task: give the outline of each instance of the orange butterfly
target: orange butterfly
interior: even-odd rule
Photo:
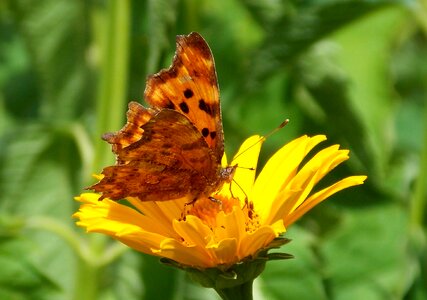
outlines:
[[[225,182],[231,182],[236,166],[222,167],[221,160],[224,153],[224,141],[217,79],[213,56],[205,40],[198,33],[194,32],[186,36],[178,36],[176,41],[177,49],[171,67],[153,75],[148,78],[144,95],[147,102],[152,107],[146,108],[135,102],[130,102],[127,114],[127,124],[118,132],[104,134],[103,139],[110,143],[117,159],[116,165],[104,168],[102,172],[104,176],[100,181],[88,188],[103,193],[100,199],[107,198],[117,200],[130,196],[138,198],[142,201],[159,201],[185,199],[191,202],[202,196],[208,197],[220,189]]]

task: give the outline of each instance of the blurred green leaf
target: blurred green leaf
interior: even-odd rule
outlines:
[[[1,145],[1,163],[0,176],[1,180],[0,182],[3,200],[1,204],[4,209],[12,209],[16,208],[16,204],[15,199],[19,199],[26,192],[22,187],[26,185],[31,177],[33,172],[37,167],[38,158],[46,151],[52,141],[50,136],[44,132],[45,128],[38,126],[28,125],[30,126],[22,126],[23,132],[17,131],[11,128],[9,132],[5,133],[3,137],[0,141]],[[16,139],[16,135],[20,135],[20,139]]]
[[[150,0],[147,2],[148,10],[148,14],[146,22],[148,37],[149,35],[148,51],[146,59],[147,61],[147,68],[146,70],[148,74],[155,73],[158,71],[159,67],[162,68],[159,64],[163,55],[165,54],[165,50],[173,48],[174,44],[174,37],[169,35],[168,33],[175,22],[177,17],[177,0]]]
[[[28,251],[24,246],[30,246],[22,241],[12,240],[2,240],[0,243],[0,262],[2,266],[2,270],[0,273],[0,295],[1,299],[44,299],[45,295],[50,293],[54,293],[58,291],[58,286],[32,264],[27,256]]]
[[[38,1],[30,0],[7,1],[18,23],[18,27],[30,52],[32,63],[37,73],[43,101],[39,111],[44,118],[53,119],[51,118],[69,119],[77,116],[83,110],[79,104],[86,103],[81,101],[82,97],[87,100],[93,98],[89,92],[91,78],[87,63],[87,55],[89,39],[89,25],[87,15],[84,10],[87,6],[87,2],[83,1],[51,0]]]
[[[296,57],[300,55],[316,42],[350,23],[386,6],[396,2],[387,0],[383,1],[356,1],[332,2],[327,2],[314,6],[310,9],[304,10],[297,14],[291,19],[285,17],[279,20],[275,25],[267,34],[260,48],[253,55],[253,61],[250,67],[250,76],[248,76],[244,88],[252,90],[260,87],[260,85],[273,74],[277,72],[283,71],[285,66],[290,64]]]
[[[334,127],[338,129],[356,154],[363,162],[371,174],[369,181],[376,181],[376,186],[384,188],[387,186],[382,184],[386,181],[389,161],[392,153],[394,130],[392,122],[395,111],[395,101],[393,97],[393,91],[390,85],[389,57],[385,54],[391,49],[403,21],[408,13],[399,7],[395,6],[384,10],[354,24],[351,28],[341,31],[334,36],[340,47],[337,58],[341,66],[348,76],[347,91],[348,100],[344,100],[338,91],[337,98],[337,112],[333,110],[332,98],[321,100],[328,117],[333,121],[327,129],[332,131]],[[344,112],[339,108],[346,106],[352,110]],[[346,126],[344,118],[349,119]],[[372,34],[372,28],[378,29]],[[341,122],[337,122],[336,118],[341,118]]]
[[[142,257],[142,266],[140,270],[141,275],[145,284],[144,289],[144,297],[147,299],[161,298],[162,299],[172,299],[176,293],[178,285],[178,279],[183,274],[179,274],[180,271],[165,266],[161,264],[158,257],[150,257],[145,255]]]
[[[268,31],[272,25],[273,25],[280,19],[284,17],[293,13],[295,8],[292,7],[291,1],[282,1],[268,0],[264,1],[250,0],[241,0],[244,6],[249,10],[253,17],[257,22],[264,30]]]
[[[338,299],[401,299],[415,275],[416,268],[410,262],[406,253],[408,229],[408,221],[402,209],[398,205],[389,204],[367,208],[355,209],[343,215],[341,224],[325,240],[321,249],[321,253],[324,258],[325,274],[330,288],[331,296]]]
[[[322,275],[321,262],[312,250],[315,245],[315,237],[308,232],[295,226],[285,235],[293,241],[279,249],[282,251],[294,255],[294,259],[280,261],[276,261],[268,263],[264,272],[260,277],[259,285],[264,295],[269,299],[328,299],[322,282],[323,280]]]

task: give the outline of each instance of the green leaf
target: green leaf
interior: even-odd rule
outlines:
[[[2,169],[0,169],[0,185],[3,192],[0,205],[5,209],[15,210],[17,204],[15,199],[19,199],[27,193],[23,188],[28,182],[33,175],[32,172],[37,169],[38,158],[46,151],[52,141],[50,135],[45,132],[46,128],[42,126],[30,125],[28,126],[22,126],[19,131],[12,129],[5,133],[0,142],[1,146],[1,159]],[[17,134],[20,138],[16,139]],[[21,201],[18,206],[22,203]]]
[[[183,271],[174,268],[170,268],[166,267],[159,262],[159,258],[157,257],[145,255],[138,255],[142,262],[140,270],[140,274],[143,280],[144,284],[144,297],[147,299],[153,299],[158,297],[162,299],[172,299],[176,291],[179,281],[179,277],[183,275],[178,273]]]
[[[2,270],[0,273],[0,297],[3,299],[45,299],[46,294],[58,292],[58,286],[53,282],[42,272],[29,261],[28,252],[26,247],[31,246],[23,240],[7,239],[2,239],[0,242],[0,263],[2,266]]]
[[[324,107],[328,118],[331,118],[331,127],[338,127],[341,135],[345,138],[370,172],[370,181],[375,181],[377,186],[386,187],[383,183],[387,177],[389,159],[392,153],[394,131],[392,125],[395,109],[394,103],[396,99],[393,91],[390,87],[389,67],[390,63],[390,50],[401,29],[401,25],[407,15],[407,11],[395,6],[382,11],[358,22],[334,36],[334,40],[338,42],[341,50],[338,52],[337,59],[348,77],[346,92],[348,98],[344,100],[342,88],[337,88],[337,98],[334,98],[332,87],[329,87],[330,95],[319,94],[317,98]],[[344,118],[349,119],[346,125]],[[376,28],[375,33],[370,30]]]
[[[297,226],[292,226],[285,236],[292,239],[292,242],[283,246],[277,251],[289,253],[295,257],[289,260],[281,260],[273,261],[268,263],[265,270],[256,283],[260,288],[266,299],[327,299],[324,288],[322,284],[322,274],[321,265],[319,259],[312,250],[315,240],[314,236],[308,232]]]
[[[286,13],[289,14],[290,11],[292,11],[292,5],[290,2],[270,0],[261,1],[253,0],[241,0],[244,6],[249,10],[253,17],[257,22],[264,30],[268,31],[272,25],[276,22],[281,18],[284,18]]]
[[[84,10],[86,5],[84,1],[50,0],[39,1],[35,0],[9,0],[8,2],[31,54],[34,67],[39,77],[43,102],[40,112],[45,118],[52,118],[69,119],[78,115],[82,109],[82,105],[87,103],[84,99],[90,99],[91,95],[88,91],[91,82],[91,78],[87,63],[88,40],[90,24]]]
[[[149,74],[157,72],[159,67],[164,68],[164,66],[160,66],[162,56],[165,50],[169,50],[174,48],[175,42],[173,35],[168,34],[177,17],[177,0],[150,0],[147,2],[148,8],[147,21],[147,31],[149,38],[147,58],[147,67],[146,72]]]
[[[257,88],[266,80],[277,72],[283,71],[284,67],[289,64],[317,41],[358,19],[377,10],[393,3],[393,1],[355,1],[335,2],[327,2],[304,11],[298,14],[292,19],[285,17],[276,23],[274,27],[268,33],[260,48],[253,55],[253,61],[250,67],[250,73],[244,87],[251,90]]]
[[[406,251],[408,231],[407,218],[399,205],[385,204],[372,207],[366,207],[359,209],[354,209],[342,215],[342,222],[327,238],[321,248],[321,253],[325,260],[324,264],[325,268],[324,273],[327,277],[331,294],[338,299],[402,299],[415,274],[415,269],[407,259]]]

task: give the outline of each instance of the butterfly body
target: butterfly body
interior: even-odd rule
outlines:
[[[213,58],[210,49],[202,37],[197,33],[191,33],[189,36],[177,36],[177,51],[171,67],[149,77],[144,95],[151,107],[147,108],[135,102],[130,102],[127,116],[128,122],[119,132],[104,134],[103,139],[110,143],[116,156],[116,165],[104,168],[102,173],[104,177],[100,181],[89,188],[102,193],[101,199],[108,198],[116,200],[131,196],[137,197],[142,201],[159,201],[174,200],[183,198],[191,202],[202,196],[208,197],[220,189],[223,184],[231,181],[236,167],[222,167],[221,162],[224,151],[224,146],[218,86]]]

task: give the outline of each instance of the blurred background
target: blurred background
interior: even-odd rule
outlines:
[[[327,134],[326,146],[337,143],[351,150],[350,160],[335,170],[323,184],[351,175],[368,174],[366,185],[340,192],[310,212],[286,233],[293,241],[280,250],[294,255],[296,259],[268,263],[265,272],[255,282],[255,299],[427,299],[426,203],[427,197],[427,1],[325,0],[321,1],[251,0],[218,1],[214,0],[0,0],[0,299],[219,299],[214,292],[194,285],[184,273],[162,265],[154,258],[131,251],[107,237],[84,233],[70,216],[79,208],[73,198],[94,181],[90,176],[115,160],[109,148],[100,138],[103,132],[119,130],[124,124],[128,101],[142,101],[146,76],[170,65],[175,49],[175,35],[198,31],[207,40],[214,54],[220,86],[227,154],[231,156],[241,142],[251,134],[266,134],[288,117],[291,123],[267,140],[261,153],[261,164],[286,142],[302,135]]]

